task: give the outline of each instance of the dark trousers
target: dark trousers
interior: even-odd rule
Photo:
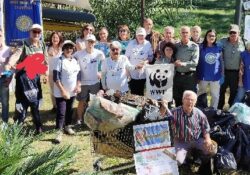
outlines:
[[[33,102],[28,102],[25,100],[21,102],[21,104],[23,108],[22,112],[21,113],[16,110],[15,112],[15,116],[14,120],[18,122],[19,124],[24,122],[24,121],[26,117],[28,107],[30,107],[31,111],[31,114],[33,118],[33,121],[35,125],[37,132],[42,126],[39,110],[39,101]]]
[[[230,95],[229,100],[228,102],[230,106],[232,105],[236,96],[237,92],[239,77],[239,71],[237,70],[225,70],[225,77],[224,82],[221,86],[220,91],[220,95],[219,100],[218,109],[223,109],[223,107],[225,103],[225,96],[226,90],[229,86],[230,90]]]
[[[131,93],[132,94],[143,96],[144,96],[144,89],[146,81],[146,79],[141,79],[137,80],[135,79],[131,79],[129,83],[129,85]]]
[[[177,71],[174,77],[173,86],[173,95],[175,102],[176,107],[182,105],[182,100],[183,92],[186,90],[191,90],[195,92],[196,90],[196,74],[195,72],[184,74],[179,73]]]
[[[56,120],[56,129],[63,129],[64,125],[66,126],[70,125],[72,121],[73,109],[73,104],[75,97],[71,97],[71,98],[67,100],[63,98],[56,98],[57,111]]]

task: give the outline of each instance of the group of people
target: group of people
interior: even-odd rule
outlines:
[[[174,37],[174,27],[168,26],[164,28],[163,37],[159,32],[153,31],[153,19],[145,18],[143,27],[137,28],[134,39],[130,39],[130,31],[127,25],[118,25],[118,38],[112,41],[108,41],[108,29],[104,27],[99,30],[97,40],[94,34],[94,28],[90,23],[83,26],[80,37],[75,42],[68,40],[64,41],[61,32],[53,32],[50,37],[48,47],[41,39],[43,28],[38,24],[33,24],[30,29],[30,38],[24,41],[22,46],[12,53],[10,48],[4,45],[3,39],[0,44],[0,69],[1,73],[0,88],[2,107],[2,117],[4,122],[8,122],[8,85],[12,77],[6,76],[5,72],[15,70],[15,65],[24,61],[27,56],[37,53],[42,53],[45,57],[44,64],[48,66],[48,70],[45,74],[43,81],[49,81],[53,111],[56,111],[56,127],[58,134],[55,141],[61,143],[63,130],[70,135],[75,134],[74,130],[70,127],[72,123],[73,105],[76,97],[78,101],[77,114],[77,123],[81,123],[89,98],[89,94],[97,94],[101,89],[105,91],[112,90],[114,96],[119,97],[129,92],[136,95],[144,95],[146,76],[144,69],[145,64],[175,64],[175,73],[173,83],[173,96],[176,108],[170,111],[167,106],[163,104],[162,115],[172,115],[178,128],[183,126],[182,130],[176,129],[176,136],[179,150],[182,154],[181,160],[186,153],[183,149],[188,147],[185,143],[191,141],[199,141],[200,135],[204,136],[204,142],[207,148],[212,144],[209,135],[209,126],[206,118],[202,112],[194,107],[198,96],[207,92],[208,86],[211,94],[211,106],[216,109],[224,109],[226,88],[230,88],[229,105],[241,101],[246,91],[250,90],[249,68],[250,64],[250,43],[246,43],[246,50],[243,42],[240,37],[240,31],[238,26],[234,24],[230,25],[229,36],[218,41],[216,32],[213,28],[205,32],[205,36],[201,39],[201,28],[197,26],[192,27],[184,26],[180,27],[180,41]],[[40,117],[39,108],[42,102],[42,92],[40,74],[31,80],[27,75],[26,69],[16,71],[15,75],[16,81],[16,108],[14,120],[22,123],[25,119],[28,107],[30,107],[37,133],[42,133],[42,125]],[[180,117],[187,117],[186,124],[180,123]],[[192,126],[196,127],[200,131],[192,132]],[[239,94],[236,96],[239,84]],[[0,38],[2,39],[2,34],[0,30]],[[189,131],[183,133],[184,129]],[[195,142],[190,143],[197,146]]]

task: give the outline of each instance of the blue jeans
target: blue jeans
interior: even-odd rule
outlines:
[[[4,84],[5,78],[6,77],[1,77],[0,80],[0,101],[2,105],[2,120],[7,123],[8,122],[9,114],[9,89],[8,85]]]
[[[246,89],[245,91],[244,87],[238,87],[236,96],[234,100],[233,104],[242,102],[243,99],[245,95]]]

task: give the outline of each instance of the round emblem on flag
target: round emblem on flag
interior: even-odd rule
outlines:
[[[207,53],[205,56],[205,61],[209,64],[215,64],[216,60],[216,54],[212,53]]]
[[[29,31],[30,28],[33,23],[31,18],[29,16],[23,15],[21,16],[19,16],[16,20],[16,25],[19,30],[23,32]]]

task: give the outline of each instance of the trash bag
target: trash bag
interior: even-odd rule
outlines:
[[[208,107],[207,100],[207,93],[205,93],[200,95],[199,95],[197,99],[196,107],[201,109],[206,108]]]
[[[250,163],[250,145],[246,145],[243,151],[241,162],[241,165],[244,170],[246,170],[250,171],[250,165],[249,167]]]
[[[236,142],[235,136],[232,130],[230,125],[226,128],[222,130],[222,128],[218,125],[219,126],[214,127],[211,133],[210,134],[212,139],[216,141],[217,142],[219,146],[223,146],[223,147],[227,148],[227,150],[231,151],[231,150],[234,146]]]
[[[229,110],[229,112],[234,113],[236,113],[235,120],[236,118],[236,122],[239,122],[250,125],[250,106],[249,108],[246,104],[240,103],[235,103]]]
[[[215,156],[215,168],[218,170],[236,170],[237,168],[237,164],[235,159],[233,153],[230,152],[226,150],[221,147],[220,147],[216,155]]]
[[[84,118],[84,121],[90,129],[95,130],[103,131],[105,132],[109,132],[119,128],[122,128],[128,124],[134,121],[135,121],[136,117],[140,112],[141,111],[133,107],[120,103],[118,104],[109,100],[93,95],[91,95],[90,98],[89,106],[86,111]]]

